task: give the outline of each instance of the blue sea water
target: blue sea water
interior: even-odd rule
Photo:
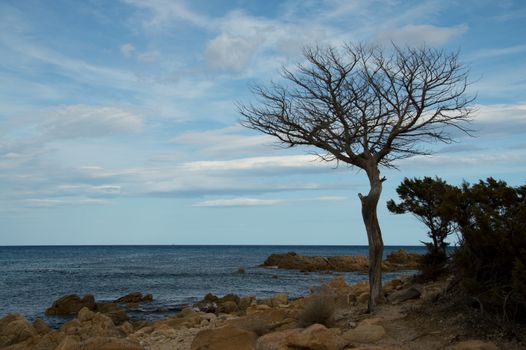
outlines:
[[[153,294],[154,302],[141,304],[141,308],[128,314],[133,318],[152,319],[164,317],[180,310],[183,304],[191,304],[201,299],[208,292],[221,296],[230,293],[255,296],[265,298],[279,292],[289,293],[290,298],[308,294],[308,289],[337,276],[343,276],[349,284],[368,279],[364,273],[334,273],[330,275],[319,273],[305,274],[297,271],[257,267],[271,254],[292,251],[305,255],[331,256],[340,255],[367,255],[367,246],[13,246],[0,248],[0,318],[9,313],[21,313],[31,320],[42,318],[49,324],[56,327],[65,321],[63,317],[46,317],[44,311],[57,299],[68,294],[94,294],[96,301],[110,301],[134,291]],[[402,247],[411,252],[424,253],[424,246],[407,247]],[[385,254],[400,248],[396,246],[385,247]],[[384,274],[385,280],[396,277],[399,273]],[[237,272],[240,267],[246,269],[245,273]]]

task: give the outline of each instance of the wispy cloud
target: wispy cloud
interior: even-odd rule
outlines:
[[[323,197],[306,198],[294,199],[267,199],[249,198],[243,197],[223,199],[208,200],[197,202],[192,206],[199,207],[210,207],[214,208],[235,207],[243,207],[266,206],[270,206],[288,204],[302,202],[326,202],[343,201],[347,199],[346,197],[338,196],[327,196]]]
[[[112,135],[120,133],[136,133],[142,131],[144,123],[142,116],[130,111],[115,107],[107,106],[69,105],[49,108],[44,110],[45,120],[40,124],[44,137],[56,139],[63,139],[83,137],[100,137]]]
[[[386,32],[380,33],[378,37],[379,41],[388,42],[392,41],[398,44],[409,45],[422,45],[424,44],[430,46],[441,45],[465,33],[468,29],[467,25],[464,24],[450,27],[442,27],[426,24],[419,25],[408,25],[398,28],[394,28]]]

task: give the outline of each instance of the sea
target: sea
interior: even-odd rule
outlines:
[[[343,276],[348,283],[368,280],[365,273],[304,273],[299,271],[258,267],[270,254],[294,251],[299,254],[323,256],[350,255],[367,255],[368,246],[188,246],[164,245],[160,246],[0,246],[0,318],[10,313],[20,313],[30,320],[41,318],[49,325],[55,328],[67,321],[67,317],[45,316],[45,309],[51,306],[54,300],[68,294],[92,294],[97,301],[112,301],[133,291],[152,294],[154,299],[152,303],[141,303],[139,309],[127,312],[131,319],[159,319],[175,314],[183,307],[199,301],[209,292],[221,297],[231,292],[241,296],[255,295],[258,299],[270,297],[276,293],[285,292],[291,299],[308,294],[309,288],[314,287],[337,276]],[[424,246],[386,246],[385,255],[402,248],[410,252],[424,253]],[[384,280],[392,279],[401,274],[411,274],[415,271],[384,273]]]

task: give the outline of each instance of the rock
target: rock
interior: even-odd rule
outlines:
[[[362,346],[354,348],[351,349],[353,350],[405,350],[408,348],[402,348],[398,346],[388,345],[383,345],[379,346]]]
[[[246,272],[245,268],[241,267],[238,269],[238,273],[242,274],[246,273]]]
[[[286,269],[294,269],[302,272],[327,271],[352,272],[368,272],[368,258],[365,256],[335,256],[331,257],[311,256],[305,256],[292,252],[286,253],[272,254],[268,257],[261,266],[266,267],[274,267]],[[412,269],[418,269],[422,255],[407,252],[401,249],[388,255],[387,259],[382,262],[382,269],[385,271],[394,271]]]
[[[143,350],[144,348],[139,344],[126,339],[109,337],[94,337],[81,342],[77,341],[71,337],[66,337],[63,341],[57,348],[56,350],[125,350]]]
[[[77,319],[81,322],[85,322],[91,320],[95,314],[95,313],[89,310],[88,308],[84,307],[79,311],[77,315]]]
[[[297,328],[297,322],[295,318],[295,311],[291,311],[286,309],[275,309],[257,310],[245,316],[228,320],[227,324],[257,333],[258,335],[262,335],[279,328],[283,329],[288,328]]]
[[[406,269],[418,269],[420,265],[422,256],[419,254],[414,253],[410,253],[403,249],[399,249],[401,250],[391,252],[386,258],[383,263],[382,266],[383,271],[394,271]]]
[[[383,286],[383,293],[385,294],[389,294],[396,290],[399,285],[400,287],[403,283],[400,279],[396,278],[386,282]]]
[[[142,301],[143,302],[149,302],[153,301],[153,295],[151,294],[147,294],[143,296]]]
[[[348,341],[331,330],[320,324],[314,324],[305,329],[295,333],[290,334],[287,338],[287,344],[289,347],[302,349],[323,350],[339,350],[344,348],[348,343]]]
[[[484,342],[480,340],[470,340],[466,341],[463,341],[458,343],[453,346],[452,350],[499,350],[497,346],[492,342]]]
[[[229,314],[238,311],[238,307],[236,303],[233,301],[226,301],[218,305],[217,310],[218,313],[224,313]]]
[[[256,343],[256,350],[289,350],[287,337],[298,332],[298,329],[291,329],[270,333],[263,336],[259,337]]]
[[[368,272],[368,258],[365,256],[336,256],[334,257],[329,257],[328,260],[330,267],[331,265],[331,270],[343,272],[346,271]]]
[[[33,326],[37,333],[41,335],[51,332],[51,330],[49,326],[42,320],[37,318],[33,323]]]
[[[93,295],[89,294],[85,295],[82,299],[76,294],[72,294],[63,297],[57,300],[53,303],[51,307],[46,310],[46,315],[73,315],[77,313],[81,308],[86,307],[90,310],[95,310],[95,300]]]
[[[115,300],[114,303],[138,303],[142,301],[143,297],[142,293],[138,292],[132,292]]]
[[[86,308],[80,311],[78,318],[72,320],[65,323],[59,330],[66,335],[74,336],[80,341],[99,336],[104,337],[117,337],[121,335],[120,330],[116,327],[111,318],[101,313],[94,313]]]
[[[217,302],[218,304],[223,303],[229,301],[234,302],[236,305],[239,304],[240,298],[238,295],[232,294],[228,294],[218,299]]]
[[[140,304],[138,303],[129,303],[125,305],[126,309],[133,310],[135,310],[139,308]]]
[[[194,306],[198,308],[199,310],[204,312],[207,313],[215,313],[217,308],[217,303],[219,299],[218,297],[210,293],[208,293],[201,301],[197,302]]]
[[[115,303],[96,303],[95,311],[102,313],[106,315],[111,318],[116,325],[120,325],[124,322],[129,320],[129,318],[124,310],[123,310]]]
[[[387,296],[387,300],[392,303],[394,304],[403,302],[412,299],[416,299],[420,297],[421,293],[417,288],[413,287],[408,288],[393,292],[393,293]]]
[[[131,323],[130,323],[127,321],[120,326],[119,325],[119,329],[125,334],[128,335],[134,332],[134,328]]]
[[[271,254],[264,262],[261,266],[276,266],[279,268],[300,270],[313,272],[312,271],[330,270],[330,267],[326,258],[317,256],[304,256],[291,252],[284,254]]]
[[[258,301],[258,305],[265,305],[269,307],[272,307],[272,300],[270,299],[262,299]]]
[[[251,350],[255,349],[257,335],[253,332],[245,330],[229,325],[213,329],[206,329],[198,332],[191,345],[191,350],[230,350],[234,349],[239,350]]]
[[[117,310],[108,312],[105,313],[105,315],[111,318],[115,325],[120,325],[129,320],[129,318],[125,311],[120,309]]]
[[[177,317],[187,317],[187,316],[195,314],[195,313],[194,309],[189,307],[184,307],[177,315]]]
[[[287,304],[288,302],[288,295],[285,293],[278,293],[271,298],[271,303],[272,307],[276,307],[280,305]]]
[[[286,350],[293,349],[316,350],[342,350],[349,342],[334,332],[319,324],[315,324],[305,329],[297,328],[280,331],[267,334],[259,338],[256,344],[256,350]]]
[[[22,316],[18,314],[8,314],[0,320],[0,348],[13,344],[19,343],[27,339],[37,335],[37,332],[27,320]]]
[[[343,337],[350,342],[365,343],[374,343],[380,339],[386,334],[385,330],[382,326],[378,325],[365,323],[360,323],[357,327],[346,332]]]
[[[246,297],[241,297],[238,305],[239,309],[243,311],[247,309],[250,306],[256,303],[256,297],[254,296],[244,296]]]

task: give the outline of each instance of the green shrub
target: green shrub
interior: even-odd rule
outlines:
[[[461,236],[460,244],[453,257],[453,264],[455,268],[455,273],[458,277],[464,290],[477,300],[485,310],[499,316],[504,320],[526,321],[526,201],[526,186],[514,188],[509,186],[504,182],[490,178],[473,185],[463,184],[461,200],[457,204],[458,209],[456,218]]]
[[[411,179],[405,178],[403,182],[398,186],[396,190],[402,202],[398,204],[391,200],[387,202],[387,207],[389,211],[396,214],[411,213],[428,228],[427,236],[432,240],[429,242],[423,242],[426,246],[427,252],[423,257],[421,263],[421,273],[420,277],[426,280],[433,280],[439,277],[445,271],[448,260],[448,253],[447,249],[448,245],[446,241],[447,237],[455,231],[456,227],[455,217],[456,213],[456,204],[461,193],[460,189],[448,184],[443,180],[439,178],[424,177],[422,180],[417,178]]]

